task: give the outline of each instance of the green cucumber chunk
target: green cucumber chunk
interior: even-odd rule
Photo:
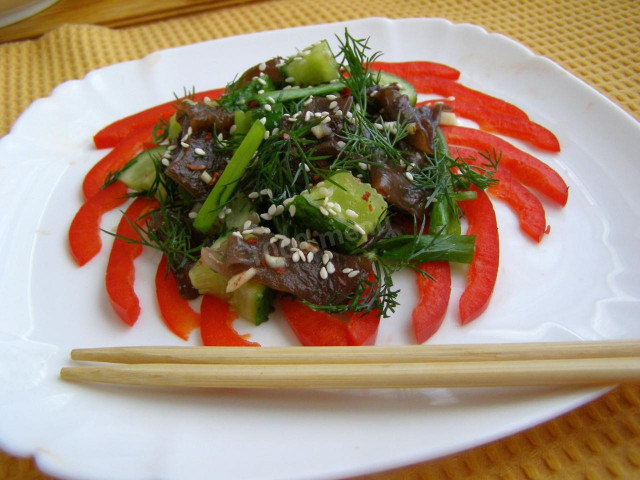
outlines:
[[[197,262],[189,271],[189,276],[193,286],[202,294],[210,294],[227,301],[234,312],[257,326],[269,320],[269,315],[274,309],[275,291],[262,284],[255,282],[248,282],[236,290],[230,293],[226,293],[228,278],[212,270],[201,262]]]
[[[323,40],[306,48],[301,52],[292,57],[287,60],[282,68],[285,77],[293,79],[293,83],[297,85],[315,85],[329,82],[340,77],[339,67],[332,52],[326,40]]]
[[[317,184],[308,191],[296,196],[292,204],[296,207],[295,219],[301,226],[318,231],[323,238],[324,242],[330,244],[331,248],[348,252],[367,241],[368,236],[385,216],[387,211],[387,204],[383,198],[371,185],[362,182],[350,173],[342,171]]]
[[[415,89],[412,84],[401,78],[393,74],[381,71],[373,72],[373,73],[378,85],[382,86],[386,86],[394,83],[398,85],[400,93],[406,95],[409,99],[411,105],[415,105],[417,101],[417,94]]]
[[[156,182],[158,165],[167,149],[167,146],[158,146],[142,152],[132,159],[118,175],[118,180],[122,181],[126,186],[139,192],[151,190]],[[155,196],[161,201],[165,193],[163,186],[159,185]]]

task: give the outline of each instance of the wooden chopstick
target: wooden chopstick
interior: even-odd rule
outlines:
[[[402,388],[579,385],[612,385],[617,383],[640,380],[640,341],[607,341],[603,342],[572,342],[470,345],[443,345],[388,347],[124,347],[72,350],[71,359],[81,361],[120,363],[116,365],[98,365],[63,368],[60,372],[61,378],[72,381],[155,386],[235,388]]]
[[[376,346],[348,347],[168,347],[149,346],[75,349],[71,351],[71,359],[78,361],[125,363],[246,364],[319,364],[370,363],[410,363],[436,361],[469,361],[592,358],[625,357],[640,356],[640,341],[615,341],[528,343],[452,345],[421,345],[388,347]]]
[[[322,388],[333,389],[520,386],[581,385],[610,385],[623,382],[640,380],[640,341],[612,341],[608,342],[574,342],[526,344],[470,345],[392,347],[266,347],[133,347],[73,350],[71,359],[78,360],[124,363],[119,365],[100,365],[63,368],[60,373],[62,379],[74,381],[156,386],[233,388]]]

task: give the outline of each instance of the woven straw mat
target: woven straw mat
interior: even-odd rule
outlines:
[[[606,95],[636,118],[640,120],[640,1],[527,0],[519,2],[508,0],[408,1],[376,0],[323,0],[321,8],[313,0],[273,0],[217,9],[206,13],[120,30],[84,25],[63,26],[35,40],[0,45],[0,135],[6,134],[14,120],[37,98],[48,95],[53,87],[67,80],[81,78],[91,70],[121,61],[139,58],[155,50],[238,34],[372,16],[401,17],[442,17],[456,23],[472,23],[507,36],[550,58]],[[564,416],[506,439],[435,461],[366,477],[370,480],[391,479],[563,479],[640,478],[640,385],[624,385],[597,400]],[[30,460],[13,458],[0,452],[0,479],[44,479]]]

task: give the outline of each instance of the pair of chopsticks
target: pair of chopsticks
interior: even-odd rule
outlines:
[[[107,362],[118,365],[92,365],[61,368],[60,377],[68,381],[136,385],[186,387],[307,389],[312,388],[341,389],[455,387],[607,385],[640,380],[640,341],[605,341],[601,342],[577,342],[459,345],[429,345],[389,347],[128,347],[77,349],[70,352],[73,360],[91,362]]]

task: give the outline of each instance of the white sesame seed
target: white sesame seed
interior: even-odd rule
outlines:
[[[194,211],[190,212],[189,211],[188,217],[191,219],[195,219],[197,216],[198,215],[197,212],[192,212]]]
[[[276,208],[275,215],[281,215],[284,211],[284,205],[278,205]]]
[[[353,278],[359,274],[360,272],[358,270],[354,270],[348,274],[348,276],[349,278]]]
[[[343,115],[343,111],[341,109],[337,109],[334,111],[334,115],[338,117],[342,117]]]
[[[359,224],[355,223],[353,224],[353,228],[361,234],[364,235],[366,235],[366,233],[365,231]]]
[[[242,239],[243,237],[241,233],[237,231],[233,231],[232,234],[233,235],[237,237]]]
[[[250,235],[254,233],[254,230],[252,229],[245,229],[242,231],[242,235]]]
[[[264,89],[259,89],[257,93],[260,95],[261,95],[266,92],[265,91]]]
[[[348,111],[346,114],[346,117],[349,119],[351,119],[353,116],[352,112]]]
[[[261,85],[266,86],[267,84],[267,83],[264,79],[260,77],[256,77],[256,79]]]
[[[249,199],[255,199],[259,197],[259,193],[254,191],[255,192],[251,192],[248,196]]]
[[[413,181],[414,178],[413,175],[409,172],[408,171],[404,173],[405,176],[408,180]]]
[[[328,210],[326,209],[322,206],[320,206],[319,209],[321,213],[325,216],[328,216],[329,214]]]
[[[305,115],[305,121],[309,122],[313,117],[313,113],[311,111],[307,111]]]
[[[167,147],[167,151],[171,152],[175,150],[177,147],[177,145],[170,145]]]
[[[194,152],[196,155],[205,156],[206,154],[206,152],[201,148],[195,148]]]
[[[323,121],[322,119],[321,123],[326,124],[330,122],[331,122],[331,118],[327,116],[328,117],[323,118]]]
[[[161,161],[164,166],[167,167],[171,164],[170,163],[169,159],[166,158],[162,158],[162,161]]]
[[[333,259],[333,253],[330,251],[326,251],[326,252],[329,256],[330,259]]]
[[[343,149],[346,145],[347,144],[343,141],[338,141],[336,144],[336,145],[339,149]]]
[[[295,78],[290,76],[289,78],[288,76],[285,80],[286,83],[293,83],[295,80]]]
[[[277,135],[279,132],[280,131],[278,127],[276,127],[271,131],[271,135]]]
[[[259,121],[264,125],[266,124],[266,117],[262,117]]]
[[[304,168],[306,172],[310,172],[310,168],[305,162],[304,167]]]
[[[181,141],[181,146],[184,148],[189,148],[189,144],[183,141],[182,143]]]
[[[273,256],[267,253],[265,253],[264,256],[266,264],[271,268],[282,268],[286,266],[286,261],[285,257]]]
[[[337,96],[333,94],[330,94],[325,97],[329,100],[336,100],[337,98]]]
[[[244,230],[249,229],[251,227],[252,223],[250,220],[248,220],[244,222],[243,227]]]
[[[322,262],[325,266],[328,263],[330,259],[328,254],[325,252],[322,256]]]
[[[332,101],[329,105],[329,109],[335,109],[338,105],[339,104],[335,101]]]
[[[292,254],[292,261],[295,263],[297,263],[300,259],[299,253],[300,252],[296,251]]]
[[[203,182],[208,184],[209,183],[212,181],[212,177],[211,176],[208,172],[205,171],[204,170],[200,176],[200,178]]]
[[[283,203],[284,206],[288,206],[290,203],[294,201],[294,197],[291,197],[284,200]]]
[[[291,217],[294,217],[296,212],[296,206],[294,205],[290,205],[289,208],[289,213]]]
[[[352,272],[354,270],[351,268],[344,268],[342,271],[342,273],[347,274]]]
[[[285,238],[280,241],[280,247],[284,248],[290,245],[291,241],[289,238]]]
[[[270,220],[273,218],[267,213],[263,213],[259,215],[261,216],[260,217],[265,220]]]
[[[300,257],[300,260],[304,262],[307,262],[307,258],[305,256],[304,252],[300,250],[298,250],[298,253]]]
[[[265,140],[269,138],[270,134],[271,133],[267,130],[265,130],[263,137]]]
[[[369,166],[368,165],[368,164],[361,162],[358,163],[359,168],[361,168],[363,170],[367,170]]]
[[[266,103],[263,107],[265,111],[270,112],[272,111],[272,108],[270,104]]]
[[[224,219],[226,215],[224,211],[222,211],[218,214],[218,218],[222,220],[223,219]]]
[[[313,99],[313,96],[310,96],[304,103],[305,106],[307,106],[312,103]]]
[[[261,72],[265,70],[266,68],[266,64],[267,63],[264,62],[260,63],[258,67]]]
[[[335,267],[332,262],[330,262],[326,264],[326,268],[328,273],[331,274],[335,273]]]
[[[224,139],[223,133],[219,133],[217,137],[217,138],[219,141],[223,141]]]
[[[271,96],[269,96],[266,98],[267,102],[268,102],[272,104],[275,104],[275,99]]]
[[[312,261],[314,257],[314,253],[312,251],[307,254],[307,262],[311,262]]]
[[[230,134],[234,134],[237,128],[237,127],[235,124],[231,126],[229,130]]]
[[[275,205],[271,205],[269,208],[267,213],[271,216],[274,216],[276,213],[276,209],[277,207]]]
[[[228,215],[232,213],[232,209],[228,207],[226,207],[224,211],[226,215]]]
[[[193,130],[191,126],[189,126],[187,131],[187,135],[190,136],[191,136],[191,135],[193,132]]]
[[[295,238],[291,238],[291,244],[292,248],[297,248],[298,246],[298,244]]]
[[[354,219],[359,217],[358,213],[357,213],[351,209],[346,209],[345,212],[346,216],[347,216]]]
[[[323,117],[322,112],[314,112],[314,114],[313,114],[316,118],[320,118],[322,115]]]
[[[259,192],[261,196],[262,195],[266,195],[270,198],[272,198],[273,195],[272,190],[267,188],[268,189],[263,189]]]
[[[326,197],[327,197],[331,196],[333,192],[329,189],[325,187],[320,187],[318,190],[318,192],[321,196]]]
[[[270,245],[271,244],[275,244],[274,243],[278,242],[279,239],[275,236],[273,237],[269,240]]]
[[[323,266],[320,270],[320,277],[323,279],[327,279],[328,277],[328,273],[325,267]]]

